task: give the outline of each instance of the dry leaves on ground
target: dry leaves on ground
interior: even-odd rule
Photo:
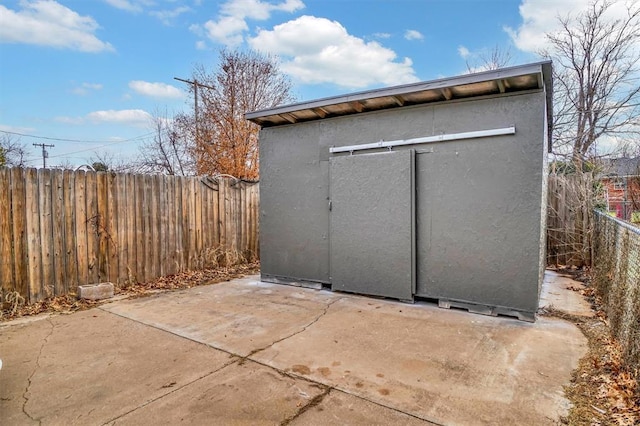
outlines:
[[[573,315],[553,309],[546,309],[545,315],[557,317],[573,322],[579,327],[587,339],[589,348],[587,354],[581,359],[577,368],[573,373],[571,383],[565,387],[566,395],[573,405],[567,418],[563,419],[563,423],[574,426],[615,425],[622,426],[640,425],[640,385],[623,363],[621,347],[611,335],[606,314],[603,310],[601,302],[585,277],[585,271],[570,271],[564,270],[560,272],[573,272],[579,280],[584,282],[586,287],[578,291],[591,303],[596,317],[590,318]]]
[[[149,282],[132,284],[115,288],[115,294],[121,296],[140,297],[164,290],[168,291],[172,290],[185,289],[197,286],[219,283],[259,272],[259,262],[250,263],[195,271],[188,271],[173,275],[161,277]],[[46,299],[26,306],[23,298],[9,299],[14,302],[3,304],[0,313],[0,321],[6,321],[22,317],[35,315],[43,313],[69,313],[87,309],[109,301],[91,301],[77,298],[73,295],[66,295]]]

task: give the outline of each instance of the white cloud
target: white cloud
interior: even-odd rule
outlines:
[[[60,123],[72,125],[79,125],[83,123],[84,119],[81,117],[79,117],[57,116],[59,117],[55,117],[55,121]]]
[[[374,33],[373,36],[375,38],[384,39],[388,39],[392,36],[391,35],[390,33],[378,32],[379,33]]]
[[[553,2],[546,0],[523,0],[519,8],[520,15],[523,21],[521,25],[516,29],[507,26],[503,28],[509,35],[518,49],[523,51],[536,53],[547,47],[547,40],[545,34],[554,32],[560,30],[558,21],[558,17],[566,17],[567,15],[576,16],[587,9],[592,0],[557,0]],[[624,16],[627,2],[623,1],[616,1],[608,11],[606,16],[613,18]]]
[[[46,0],[20,1],[21,10],[11,10],[0,4],[0,42],[7,43],[18,43],[39,45],[76,50],[86,52],[115,51],[112,45],[97,38],[94,33],[98,30],[99,26],[97,22],[89,16],[81,16],[74,11],[54,1]]]
[[[149,7],[154,6],[157,2],[154,0],[103,0],[108,4],[118,9],[134,13],[138,13],[143,11],[145,7]]]
[[[137,93],[150,97],[161,98],[171,98],[176,99],[181,98],[185,95],[179,89],[171,85],[158,82],[149,82],[136,80],[129,82],[129,87]]]
[[[82,96],[86,95],[91,91],[95,91],[100,90],[104,87],[103,86],[102,84],[94,83],[86,83],[86,82],[76,87],[72,90],[72,93]]]
[[[134,2],[127,0],[105,0],[108,4],[116,8],[130,12],[137,13],[142,11],[142,6]]]
[[[350,88],[361,88],[376,84],[394,85],[418,81],[409,58],[405,58],[398,63],[396,53],[374,41],[366,42],[362,39],[348,34],[347,30],[338,22],[312,16],[303,16],[296,19],[276,26],[271,30],[261,30],[255,37],[248,40],[252,48],[278,55],[284,59],[281,66],[284,71],[304,83],[331,83]]]
[[[464,46],[460,45],[458,48],[458,52],[461,57],[461,58],[465,59],[469,57],[470,53],[469,49]]]
[[[152,119],[152,115],[142,109],[131,109],[127,110],[104,110],[92,112],[83,117],[56,117],[55,120],[62,123],[78,125],[87,123],[87,122],[95,124],[108,124],[112,123],[137,127],[148,127]]]
[[[93,122],[100,123],[116,123],[137,126],[147,126],[152,118],[151,114],[143,110],[137,109],[132,109],[128,110],[109,110],[95,111],[87,114],[87,119]]]
[[[262,0],[230,0],[221,6],[222,15],[233,16],[243,18],[247,18],[255,20],[268,20],[272,11],[282,11],[291,13],[304,8],[304,3],[300,0],[286,0],[280,3],[275,4]]]
[[[412,40],[423,40],[424,38],[423,34],[416,30],[407,30],[405,33],[404,38],[411,41]]]
[[[232,16],[221,17],[217,22],[212,21],[208,21],[203,25],[206,30],[206,35],[212,40],[228,46],[236,46],[242,43],[244,39],[242,33],[249,29],[244,19]]]
[[[159,19],[162,23],[168,26],[171,25],[172,20],[185,13],[191,11],[191,8],[184,6],[179,6],[174,9],[170,10],[163,10],[153,11],[149,12],[150,15],[155,17]]]
[[[291,13],[304,8],[304,3],[300,0],[285,0],[278,3],[262,0],[229,0],[221,5],[221,12],[217,19],[208,21],[202,25],[193,25],[189,28],[197,34],[202,35],[203,34],[213,41],[229,46],[236,46],[243,42],[244,38],[244,33],[249,29],[247,21],[252,20],[262,21],[270,18],[272,12],[279,11]]]
[[[206,44],[203,40],[200,40],[196,42],[195,46],[197,50],[205,50],[207,49],[207,45]]]
[[[35,128],[28,127],[24,127],[0,124],[0,131],[3,131],[13,133],[31,133],[35,132]]]

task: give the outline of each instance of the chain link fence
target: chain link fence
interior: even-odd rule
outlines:
[[[612,332],[621,344],[625,363],[630,367],[636,378],[640,378],[640,229],[628,223],[621,221],[601,212],[595,212],[594,217],[595,224],[594,243],[594,282],[596,289],[602,298],[609,319]]]

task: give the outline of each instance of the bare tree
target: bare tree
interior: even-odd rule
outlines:
[[[11,134],[4,133],[0,135],[0,166],[19,167],[25,167],[27,160],[27,151],[25,145],[21,143],[19,138]]]
[[[251,51],[245,52],[224,50],[220,52],[218,69],[210,73],[203,65],[196,66],[193,76],[193,80],[204,86],[198,91],[202,106],[197,119],[197,125],[192,127],[195,138],[194,153],[197,174],[228,174],[245,179],[257,179],[259,175],[258,144],[258,126],[244,118],[244,114],[250,111],[274,107],[293,100],[290,81],[280,70],[276,58]]]
[[[543,55],[554,60],[554,137],[556,154],[569,154],[580,170],[585,159],[593,155],[598,139],[604,137],[616,138],[639,134],[640,90],[640,4],[626,6],[620,18],[613,19],[612,15],[623,5],[607,0],[594,0],[586,11],[573,16],[560,17],[561,31],[546,34],[551,47]]]
[[[125,160],[124,158],[120,157],[113,153],[108,151],[96,151],[88,160],[88,164],[93,170],[106,172],[107,171],[119,173],[123,173],[135,171],[136,166],[133,162]]]
[[[136,163],[138,171],[145,173],[161,173],[171,175],[189,176],[195,174],[195,163],[193,157],[193,149],[189,136],[189,129],[192,123],[186,122],[187,118],[182,114],[177,115],[174,119],[167,118],[167,114],[156,113],[152,118],[153,138],[140,146],[140,155]]]
[[[490,50],[483,50],[476,54],[472,54],[472,59],[466,61],[467,71],[471,73],[482,71],[494,70],[508,66],[511,64],[513,57],[510,48],[501,48],[498,44]]]

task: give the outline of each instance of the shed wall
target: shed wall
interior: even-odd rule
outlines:
[[[531,93],[401,108],[263,129],[260,135],[261,187],[261,264],[263,279],[329,283],[329,147],[369,143],[381,140],[393,140],[515,126],[516,135],[418,145],[416,149],[417,295],[535,312],[537,307],[541,262],[540,254],[543,193],[542,189],[545,164],[545,93],[538,91]]]

